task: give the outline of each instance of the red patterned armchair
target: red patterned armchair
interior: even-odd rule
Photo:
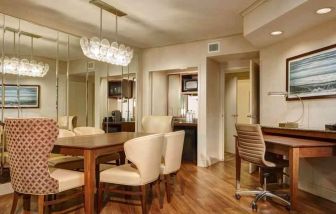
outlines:
[[[71,189],[80,187],[84,185],[84,177],[82,173],[63,169],[49,169],[48,164],[48,158],[58,135],[58,128],[55,120],[44,118],[31,118],[29,119],[5,119],[5,130],[7,141],[7,146],[9,154],[9,159],[11,183],[15,192],[13,201],[12,212],[13,214],[15,212],[17,201],[20,195],[38,195],[38,213],[44,213],[45,197],[47,195],[54,194]],[[57,203],[57,199],[47,203]]]

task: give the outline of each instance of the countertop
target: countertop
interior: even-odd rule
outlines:
[[[192,122],[187,121],[184,119],[174,119],[173,123],[176,128],[176,126],[193,127],[197,127],[197,120],[193,120]]]

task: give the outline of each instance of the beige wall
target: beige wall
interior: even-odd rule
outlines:
[[[284,98],[267,96],[267,92],[272,91],[286,91],[286,73],[285,62],[286,58],[324,47],[330,45],[335,44],[336,38],[336,21],[331,21],[302,33],[294,37],[261,50],[260,54],[261,68],[261,124],[266,125],[277,125],[278,122],[296,119],[300,115],[301,107],[299,102],[294,101],[290,102],[286,102]],[[300,171],[300,188],[329,199],[336,202],[336,158],[316,158],[312,159],[300,159],[301,166]],[[336,99],[317,99],[315,100],[304,101],[306,108],[303,121],[301,121],[301,127],[310,128],[324,129],[324,123],[336,123]]]
[[[206,63],[207,74],[206,78],[206,82],[207,86],[206,91],[207,100],[206,105],[206,112],[207,122],[206,126],[207,144],[207,161],[208,165],[215,163],[223,159],[223,143],[219,142],[220,123],[221,113],[220,108],[221,110],[220,97],[220,74],[221,70],[220,63],[214,61],[210,59],[207,59]]]
[[[219,147],[220,142],[216,141],[212,141],[212,137],[207,135],[206,129],[207,121],[215,118],[213,117],[207,117],[207,79],[206,58],[209,56],[231,54],[242,53],[256,51],[256,49],[241,35],[234,36],[226,37],[213,40],[207,40],[163,47],[146,49],[143,51],[142,60],[142,96],[143,108],[142,115],[150,115],[150,102],[149,77],[149,72],[162,70],[183,69],[189,67],[198,67],[198,77],[199,87],[198,91],[199,101],[198,136],[198,166],[208,166],[208,157],[207,148],[216,148],[221,151],[222,151]],[[207,53],[207,42],[219,41],[221,44],[219,53],[211,54]],[[219,118],[212,122],[216,123]],[[222,157],[215,157],[216,159],[220,159]]]
[[[168,78],[167,73],[162,71],[157,71],[159,72],[151,72],[151,76],[152,80],[151,81],[152,89],[151,94],[152,92],[151,101],[151,114],[154,115],[163,115],[163,116],[167,115],[168,97]]]

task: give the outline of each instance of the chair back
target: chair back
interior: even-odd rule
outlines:
[[[58,124],[59,128],[70,130],[73,130],[77,125],[77,116],[68,116],[70,117],[65,116],[61,116],[58,121]],[[69,122],[67,124],[67,117]],[[66,126],[69,125],[69,127]]]
[[[7,146],[9,154],[9,159],[11,183],[14,190],[19,193],[39,195],[44,195],[58,192],[58,181],[50,176],[48,165],[48,158],[58,135],[58,130],[56,122],[55,120],[44,118],[33,118],[29,119],[5,119],[5,131],[7,139]]]
[[[163,156],[164,160],[164,165],[165,165],[164,169],[163,174],[169,174],[175,172],[179,170],[181,165],[183,148],[185,135],[185,131],[181,131],[166,133],[164,136]]]
[[[59,129],[59,130],[58,138],[73,137],[77,135],[73,132],[69,130],[63,129]]]
[[[84,136],[85,135],[90,135],[103,134],[105,133],[104,130],[100,129],[101,128],[89,127],[77,127],[73,130],[76,135]]]
[[[130,161],[136,166],[139,171],[141,179],[141,185],[147,184],[154,181],[159,178],[161,161],[163,146],[163,134],[155,134],[151,135],[137,138],[127,141],[124,145],[124,147],[126,158]]]
[[[142,128],[145,133],[166,133],[171,132],[173,131],[172,124],[172,116],[144,116],[142,120]]]
[[[261,128],[259,124],[236,124],[236,128],[238,137],[238,150],[240,158],[249,162],[260,166],[264,166],[265,164],[265,154],[266,148]]]

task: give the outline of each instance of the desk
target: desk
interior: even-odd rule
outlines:
[[[85,200],[85,213],[90,214],[94,213],[94,198],[96,190],[96,161],[97,157],[117,152],[121,153],[123,160],[125,156],[123,152],[124,150],[123,144],[127,141],[134,138],[149,135],[144,133],[124,132],[117,132],[119,133],[100,134],[96,135],[80,136],[70,137],[58,139],[54,146],[53,152],[67,155],[78,156],[84,156],[84,178],[85,184],[84,188]]]
[[[289,156],[289,167],[290,187],[291,209],[295,210],[297,207],[298,180],[299,178],[299,158],[325,157],[336,156],[336,142],[332,142],[323,140],[307,139],[300,138],[288,136],[272,135],[268,134],[264,134],[264,138],[266,145],[266,151],[277,154]],[[240,168],[241,162],[236,146],[236,178],[240,182]],[[237,136],[236,138],[236,144],[237,146]]]

